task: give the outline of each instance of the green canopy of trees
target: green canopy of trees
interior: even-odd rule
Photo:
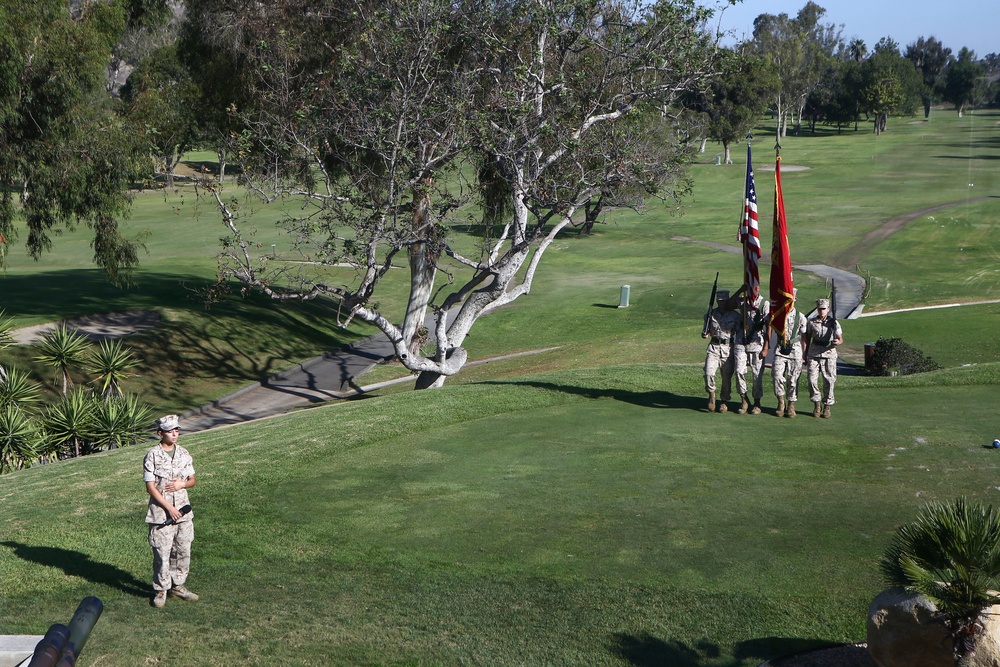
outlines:
[[[73,11],[67,2],[56,0],[11,0],[0,5],[0,111],[0,233],[9,243],[19,237],[15,219],[22,216],[27,228],[26,248],[36,260],[52,246],[53,229],[84,223],[93,229],[94,260],[114,283],[128,283],[138,259],[138,242],[125,236],[118,223],[129,213],[129,187],[138,177],[143,143],[114,112],[105,79],[111,51],[125,30],[129,17],[124,7],[115,3],[82,3]]]

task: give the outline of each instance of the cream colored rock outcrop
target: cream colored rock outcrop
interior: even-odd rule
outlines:
[[[944,625],[933,620],[938,608],[924,596],[897,588],[882,591],[874,600],[869,609],[867,625],[867,645],[872,658],[879,667],[955,667],[951,640]],[[962,662],[963,667],[1000,667],[1000,604],[986,609],[982,619],[986,631],[978,636],[974,656]]]

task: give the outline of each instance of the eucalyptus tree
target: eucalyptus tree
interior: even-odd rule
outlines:
[[[732,164],[731,147],[733,143],[746,137],[759,120],[778,91],[779,84],[773,63],[762,57],[753,54],[742,48],[731,52],[735,63],[724,75],[713,79],[705,91],[685,96],[685,104],[708,115],[708,136],[724,145],[724,164]]]
[[[122,4],[101,2],[69,3],[64,0],[7,0],[0,4],[0,139],[0,236],[8,242],[17,238],[22,218],[27,229],[26,248],[36,260],[52,246],[52,236],[62,228],[84,223],[93,230],[94,260],[115,284],[129,283],[138,259],[139,240],[127,238],[118,222],[127,216],[130,205],[130,187],[139,173],[140,144],[115,114],[105,83],[109,55],[128,22]],[[0,251],[0,265],[7,255]]]
[[[134,69],[121,90],[121,97],[126,106],[125,115],[137,136],[145,137],[152,153],[157,171],[165,175],[167,187],[173,187],[174,170],[182,155],[191,148],[197,136],[197,113],[200,88],[193,82],[190,72],[179,59],[176,43],[162,47],[151,54]]]
[[[106,85],[109,92],[116,95],[134,68],[159,48],[175,43],[181,22],[178,15],[183,5],[172,0],[119,0],[120,5],[126,10],[127,17],[124,29],[115,43],[107,68]]]
[[[790,112],[796,112],[796,122],[801,124],[801,118],[809,95],[821,82],[828,64],[843,47],[840,30],[836,25],[820,22],[826,10],[811,0],[792,18],[787,13],[776,14],[761,14],[755,19],[752,45],[759,55],[771,61],[777,72],[779,86],[773,98],[778,122],[776,133],[780,136],[787,135],[787,122]]]
[[[943,93],[944,99],[954,105],[959,117],[963,116],[966,108],[979,102],[983,97],[987,88],[987,84],[984,66],[977,62],[975,53],[964,46],[959,52],[956,59],[950,63],[945,71]]]
[[[701,87],[718,72],[717,51],[701,27],[708,14],[692,1],[559,0],[495,2],[440,0],[335,1],[246,6],[233,0],[193,0],[190,16],[212,48],[229,50],[248,64],[241,73],[252,96],[236,111],[245,130],[236,145],[247,189],[268,200],[292,199],[301,205],[282,223],[306,261],[293,265],[277,263],[255,246],[238,201],[217,187],[213,192],[229,234],[222,249],[220,290],[233,280],[283,302],[328,297],[340,303],[340,325],[357,318],[386,332],[404,366],[421,374],[417,387],[436,386],[461,369],[468,356],[462,344],[477,319],[529,292],[542,257],[553,240],[595,198],[638,207],[645,196],[670,197],[684,192],[688,146],[675,140],[649,141],[674,122],[674,103],[682,92]],[[402,254],[409,260],[409,296],[404,313],[384,313],[377,300],[378,287]],[[474,241],[455,232],[457,223],[467,228],[474,195],[484,210]],[[416,333],[430,311],[433,350],[425,352]]]
[[[898,44],[888,38],[883,38],[876,46],[872,55],[859,66],[859,86],[862,108],[873,116],[874,122],[873,132],[880,134],[886,130],[888,115],[893,114],[913,114],[920,99],[921,79],[912,64],[899,53]]]
[[[922,35],[914,42],[908,45],[904,54],[905,58],[911,61],[920,74],[923,83],[922,94],[925,118],[929,118],[934,99],[940,92],[943,86],[942,76],[951,58],[951,49],[947,48],[933,36],[925,39]]]
[[[56,368],[61,380],[61,392],[64,397],[73,383],[70,371],[71,367],[82,365],[86,359],[90,344],[84,336],[74,329],[70,329],[64,322],[60,325],[43,333],[40,340],[36,345],[38,353],[34,358],[37,362]]]

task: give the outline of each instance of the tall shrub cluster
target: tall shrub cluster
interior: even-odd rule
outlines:
[[[104,341],[95,346],[77,332],[63,325],[45,334],[36,347],[35,361],[54,368],[61,392],[55,401],[43,401],[42,386],[30,380],[27,373],[15,367],[7,368],[0,364],[0,474],[30,466],[134,444],[145,437],[153,411],[135,395],[126,394],[120,386],[138,362],[132,352],[118,340]],[[11,320],[0,311],[0,351],[12,345]],[[94,378],[90,386],[74,384],[73,376],[80,369]]]
[[[905,375],[930,371],[939,369],[942,367],[930,357],[925,355],[922,351],[899,338],[880,338],[875,344],[869,370],[872,374],[885,376],[894,375]]]

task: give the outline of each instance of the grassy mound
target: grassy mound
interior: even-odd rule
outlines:
[[[35,633],[66,616],[85,594],[101,597],[107,608],[84,654],[83,665],[187,664],[416,665],[629,664],[748,665],[815,641],[862,639],[866,606],[879,587],[876,563],[896,526],[927,501],[962,494],[990,499],[1000,460],[980,442],[994,423],[986,411],[962,411],[963,419],[943,423],[940,414],[956,414],[966,405],[986,404],[997,390],[997,365],[935,372],[951,388],[870,378],[842,378],[833,420],[707,414],[702,410],[697,366],[647,364],[541,374],[358,401],[183,438],[195,458],[200,483],[192,493],[198,519],[191,587],[204,597],[197,603],[170,601],[163,611],[148,606],[150,558],[143,523],[145,497],[139,477],[143,448],[132,448],[0,477],[4,513],[0,557],[4,596],[0,624],[8,632]]]

